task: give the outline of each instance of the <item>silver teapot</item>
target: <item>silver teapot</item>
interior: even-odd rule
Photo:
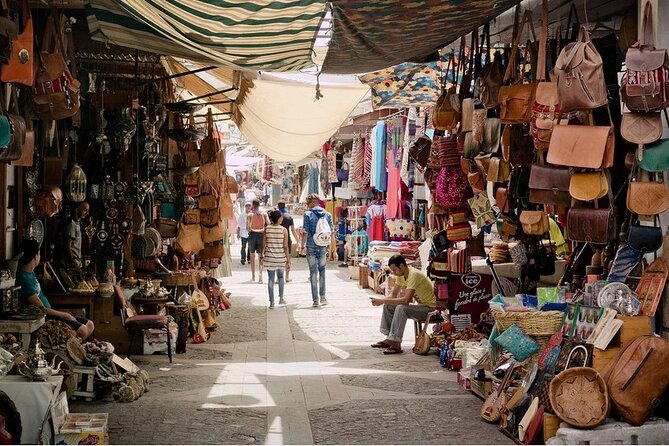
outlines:
[[[20,374],[34,381],[46,381],[51,376],[55,375],[60,372],[60,367],[64,361],[61,361],[55,366],[56,357],[54,357],[51,364],[46,361],[44,357],[45,352],[41,348],[38,341],[36,341],[35,348],[32,354],[28,359],[21,362],[18,369]]]

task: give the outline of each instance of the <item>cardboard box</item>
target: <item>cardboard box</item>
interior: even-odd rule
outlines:
[[[492,381],[488,380],[471,379],[470,384],[471,392],[483,399],[485,399],[492,393],[493,389]]]
[[[597,348],[593,348],[593,354],[592,367],[596,370],[601,373],[605,366],[620,353],[621,349],[620,347],[610,347],[605,350],[601,350]]]
[[[611,344],[611,346],[617,346],[624,347],[632,341],[636,337],[650,334],[653,333],[651,316],[625,316],[619,315],[615,318],[622,320],[623,324],[619,333],[619,344],[615,345],[612,343],[616,341],[615,337]]]

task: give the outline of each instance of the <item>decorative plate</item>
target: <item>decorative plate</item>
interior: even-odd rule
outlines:
[[[36,219],[30,222],[28,230],[28,238],[33,239],[37,242],[40,247],[41,247],[44,237],[44,226],[41,220]]]

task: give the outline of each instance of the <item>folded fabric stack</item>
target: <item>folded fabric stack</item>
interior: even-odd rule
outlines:
[[[493,263],[505,263],[510,261],[509,248],[508,244],[504,242],[495,242],[490,252],[490,258]]]

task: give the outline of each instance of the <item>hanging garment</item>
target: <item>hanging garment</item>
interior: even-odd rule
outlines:
[[[292,164],[288,164],[283,168],[282,179],[282,183],[281,188],[282,186],[281,195],[293,195],[295,186],[294,181],[295,168]]]
[[[353,140],[352,145],[350,169],[349,172],[348,186],[349,190],[355,190],[360,189],[361,177],[364,160],[364,154],[358,161],[361,151],[361,145],[360,134],[355,134]]]
[[[337,155],[336,151],[331,148],[327,154],[327,161],[328,183],[335,183],[339,182],[337,175],[337,165],[336,161]]]
[[[366,220],[368,227],[369,241],[383,241],[385,238],[385,228],[386,208],[386,204],[374,204],[369,206],[366,215]]]
[[[309,174],[308,191],[309,194],[314,193],[318,194],[319,190],[319,174],[320,172],[317,164],[311,166],[309,170]]]
[[[387,189],[387,174],[386,169],[387,147],[387,130],[385,121],[379,121],[373,130],[373,136],[376,143],[376,148],[373,161],[374,167],[374,185],[378,191],[385,192]]]
[[[365,189],[371,187],[371,182],[372,158],[373,158],[371,142],[371,136],[370,132],[367,132],[364,139],[364,156],[362,184],[361,188]]]
[[[387,164],[387,201],[386,218],[393,219],[397,217],[399,212],[401,181],[400,174],[402,155],[402,146],[404,131],[404,118],[400,117],[388,122],[387,129],[388,129],[387,136],[388,157]]]

